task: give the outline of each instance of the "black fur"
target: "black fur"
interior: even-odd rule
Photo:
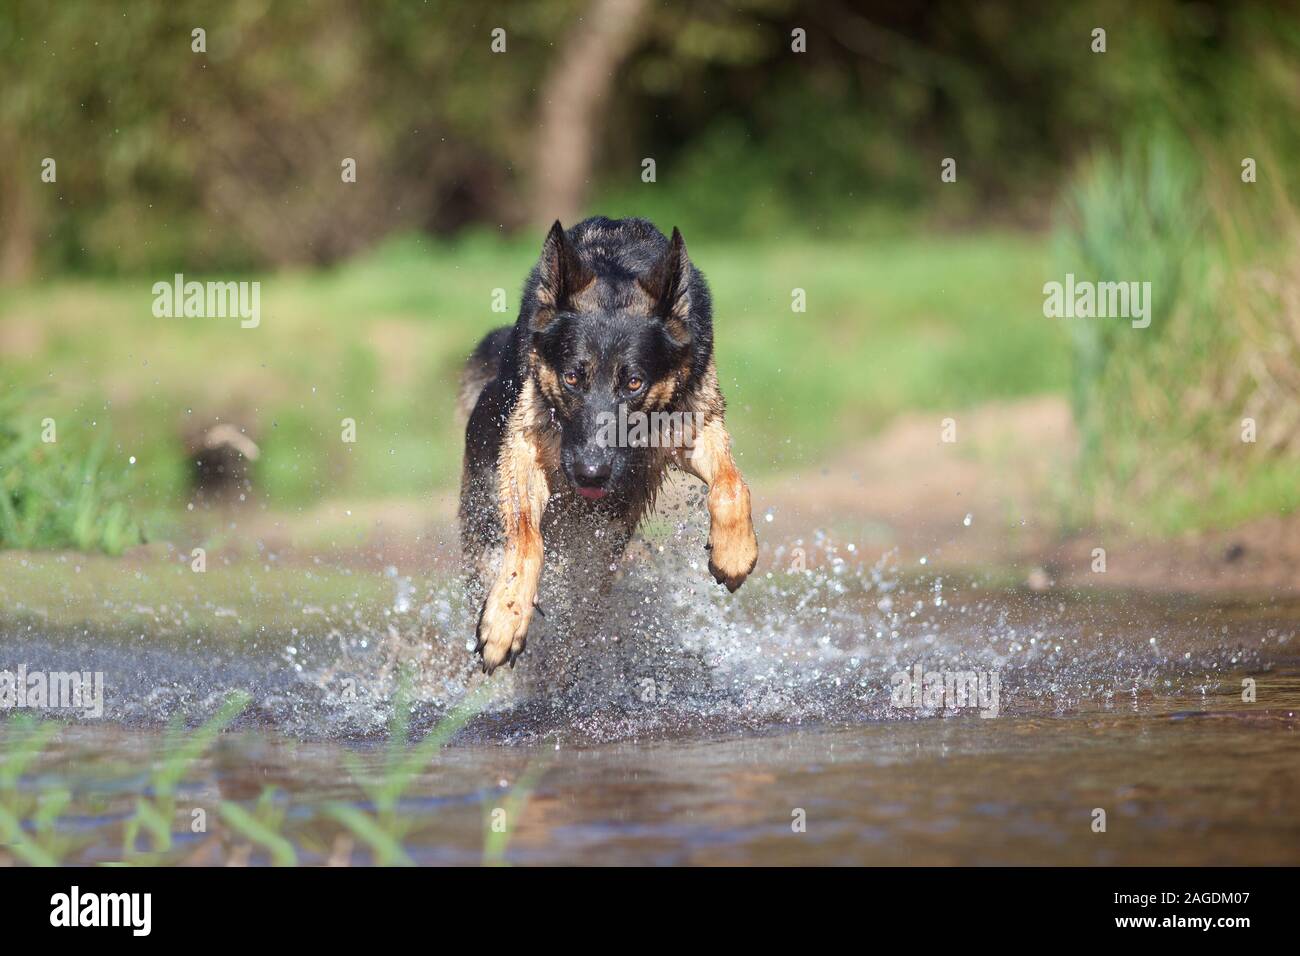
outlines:
[[[671,241],[644,219],[613,220],[595,216],[563,232],[557,222],[523,288],[520,313],[514,327],[494,330],[475,349],[469,365],[492,363],[496,372],[478,395],[467,425],[462,503],[463,539],[467,552],[500,541],[495,512],[495,469],[512,413],[530,376],[541,394],[536,368],[545,367],[562,380],[566,370],[584,369],[579,389],[566,389],[559,401],[546,401],[560,434],[565,477],[576,486],[574,469],[594,456],[610,467],[606,499],[581,504],[622,518],[632,528],[654,496],[660,477],[643,448],[596,449],[592,438],[597,414],[615,411],[621,401],[634,411],[656,384],[675,378],[672,401],[661,410],[682,412],[701,400],[701,387],[712,360],[713,342],[710,295],[702,273],[689,263],[677,232]],[[644,382],[637,395],[617,390],[618,376],[631,368]]]
[[[466,366],[460,399],[468,417],[461,501],[462,543],[473,594],[483,598],[475,637],[482,668],[487,674],[523,653],[534,611],[541,601],[542,567],[554,562],[561,574],[547,576],[548,593],[577,616],[563,626],[568,634],[587,633],[598,618],[614,567],[642,516],[651,508],[669,467],[678,467],[709,485],[709,574],[734,592],[752,572],[758,557],[749,492],[731,454],[713,356],[711,301],[703,276],[691,265],[679,231],[666,238],[646,220],[593,218],[566,231],[556,222],[523,289],[520,314],[513,328],[493,331],[477,348]]]

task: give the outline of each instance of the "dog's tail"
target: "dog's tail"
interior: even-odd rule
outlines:
[[[513,326],[504,326],[494,330],[481,340],[467,360],[461,376],[457,407],[460,426],[464,426],[472,412],[483,389],[496,378],[502,357],[506,351],[513,330]]]

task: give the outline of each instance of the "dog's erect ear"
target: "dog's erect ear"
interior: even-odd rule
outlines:
[[[689,287],[691,266],[680,231],[675,226],[667,249],[657,263],[638,281],[652,300],[652,314],[664,320],[669,332],[681,345],[691,338],[685,322],[690,310],[690,298]]]
[[[594,278],[592,271],[583,264],[567,240],[561,223],[557,220],[553,225],[544,243],[539,263],[540,282],[537,291],[538,301],[543,310],[553,311],[564,307],[569,297],[584,289]]]

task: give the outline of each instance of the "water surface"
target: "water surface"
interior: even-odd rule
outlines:
[[[394,695],[408,671],[413,741],[437,730],[459,702],[472,701],[474,713],[445,746],[414,766],[385,822],[412,863],[628,863],[1009,864],[1300,863],[1299,606],[1273,602],[1222,603],[1097,592],[1044,594],[940,578],[890,556],[866,562],[854,549],[822,539],[812,543],[811,570],[773,570],[729,597],[673,546],[671,531],[626,570],[595,630],[577,637],[565,595],[544,592],[547,612],[518,667],[484,683],[467,652],[470,616],[453,582],[426,587],[393,571],[382,602],[303,608],[300,615],[232,637],[188,630],[174,606],[154,628],[59,628],[32,618],[4,624],[5,666],[104,672],[108,690],[101,720],[67,719],[17,785],[28,796],[67,792],[62,860],[95,863],[122,858],[121,830],[169,749],[168,725],[200,725],[236,689],[251,699],[232,727],[184,770],[174,806],[175,841],[160,858],[176,862],[269,862],[269,848],[218,823],[223,801],[265,814],[302,863],[374,861],[377,848],[340,821],[339,806],[380,818],[375,789],[391,779]],[[922,672],[968,672],[998,683],[996,707],[901,707],[894,684],[920,664]],[[214,821],[205,832],[189,832],[195,808]]]

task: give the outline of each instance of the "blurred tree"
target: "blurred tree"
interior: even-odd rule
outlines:
[[[543,228],[556,219],[569,224],[579,219],[590,178],[598,129],[604,126],[600,112],[610,97],[617,73],[637,40],[645,0],[592,0],[585,14],[561,48],[541,90],[537,142],[533,155],[534,172],[531,205],[535,224]]]
[[[0,70],[8,82],[0,106],[0,210],[6,223],[2,262],[10,276],[31,270],[35,250],[49,265],[106,270],[231,268],[334,261],[397,229],[451,232],[470,223],[520,224],[526,217],[516,201],[515,157],[526,153],[535,80],[552,56],[549,39],[571,16],[575,0],[514,1],[485,10],[478,4],[450,3],[433,8],[402,2],[365,3],[341,0],[302,5],[230,0],[132,6],[116,16],[85,0],[56,4],[10,0],[0,5]],[[491,29],[504,23],[513,38],[507,56],[491,53]],[[58,161],[58,183],[40,182],[40,161],[49,155]],[[206,30],[205,51],[192,50],[191,30]],[[344,182],[341,163],[356,160],[356,182]]]
[[[1094,145],[1117,142],[1161,116],[1213,138],[1242,126],[1242,119],[1291,115],[1297,15],[1262,2],[1087,0],[1049,13],[1030,0],[922,0],[906,5],[831,0],[664,0],[652,8],[643,0],[458,0],[429,5],[393,0],[326,0],[308,5],[246,0],[188,0],[111,9],[93,0],[0,0],[0,276],[20,276],[40,267],[106,270],[214,269],[335,261],[399,229],[448,234],[473,224],[503,229],[595,210],[668,217],[698,232],[861,231],[868,212],[890,212],[893,222],[1043,222],[1055,190]],[[938,162],[957,157],[960,188],[938,190]],[[655,156],[660,177],[652,189],[639,181],[640,159]],[[1109,52],[1090,52],[1090,31],[1109,24]],[[1299,134],[1292,124],[1277,131],[1279,156]],[[57,183],[39,179],[46,156],[58,161]],[[191,50],[191,30],[206,29],[206,51]],[[506,52],[491,50],[494,29],[506,30]],[[807,34],[806,53],[790,47],[795,28]],[[355,183],[340,176],[344,159],[356,160]]]

